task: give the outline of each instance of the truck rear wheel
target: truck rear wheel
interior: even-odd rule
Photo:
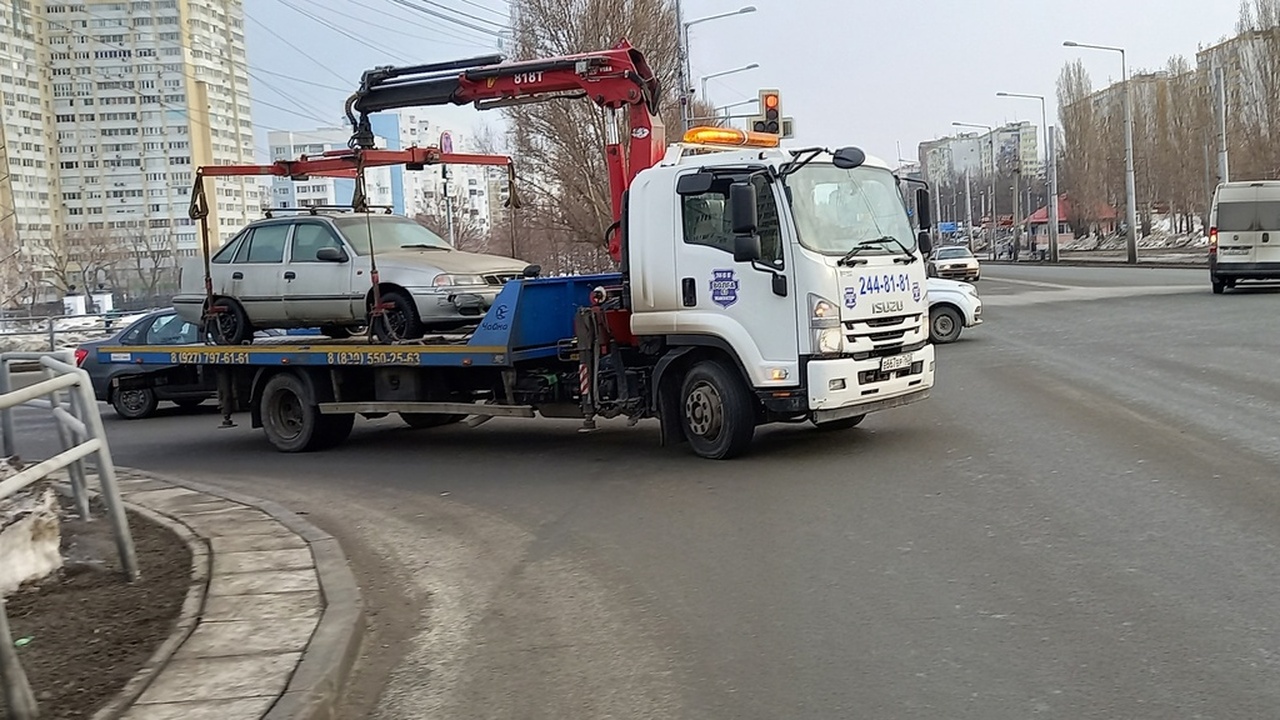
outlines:
[[[412,429],[427,429],[456,423],[464,420],[467,416],[463,414],[419,413],[405,413],[401,412],[399,417]]]
[[[281,452],[305,452],[328,448],[341,443],[350,435],[354,422],[354,414],[326,415],[321,413],[318,406],[309,402],[309,395],[301,380],[291,373],[280,373],[271,377],[264,387],[260,404],[260,411],[264,430],[270,443]]]
[[[751,445],[756,425],[755,420],[754,399],[744,386],[736,371],[717,361],[702,361],[693,366],[685,376],[681,387],[681,422],[686,437],[696,455],[711,459],[729,459],[743,454]]]

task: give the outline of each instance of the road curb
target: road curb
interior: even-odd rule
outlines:
[[[237,713],[232,710],[217,716],[229,720],[334,720],[343,689],[358,656],[365,626],[362,596],[346,557],[336,539],[277,503],[206,484],[118,466],[117,470],[129,509],[170,528],[187,542],[193,553],[193,583],[172,634],[109,704],[92,717],[96,720],[152,717],[147,710],[157,705],[136,705],[153,686],[165,684],[163,671],[206,621],[211,582],[218,576],[216,557],[234,557],[244,551],[217,554],[210,535],[200,532],[200,520],[221,513],[249,511],[261,512],[308,549],[314,575],[313,586],[317,583],[321,608],[308,637],[279,695],[258,698],[261,709]],[[164,506],[173,499],[164,494],[169,490],[192,492],[208,498],[204,508],[188,512],[189,525],[180,510]],[[240,510],[210,510],[208,504],[221,501],[244,507]],[[158,494],[154,507],[145,499],[129,495]],[[130,491],[129,485],[143,486]],[[171,717],[168,712],[156,716]]]
[[[321,618],[285,691],[262,720],[333,720],[342,690],[358,656],[365,626],[362,596],[347,559],[336,539],[277,503],[193,481],[168,478],[158,478],[181,487],[260,509],[303,538],[311,550],[325,603]]]
[[[1193,269],[1208,270],[1208,263],[1199,261],[1185,263],[1169,262],[1140,262],[1136,264],[1129,264],[1123,261],[1073,260],[1061,260],[1057,263],[1043,262],[1013,262],[1005,260],[980,260],[983,265],[1018,267],[1109,267],[1131,269],[1137,268],[1164,269]]]

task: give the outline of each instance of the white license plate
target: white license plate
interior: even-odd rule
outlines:
[[[881,372],[887,372],[894,371],[910,367],[913,362],[913,353],[905,354],[883,358],[881,362]]]
[[[1221,247],[1219,252],[1223,255],[1248,255],[1250,251],[1250,247],[1240,247]]]

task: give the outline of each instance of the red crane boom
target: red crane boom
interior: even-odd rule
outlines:
[[[612,213],[616,225],[621,219],[623,194],[638,173],[659,161],[665,151],[665,130],[658,116],[659,81],[640,51],[623,38],[613,49],[566,56],[506,63],[499,54],[443,63],[405,67],[384,66],[365,72],[359,90],[347,101],[347,115],[355,130],[352,147],[372,148],[375,140],[367,115],[385,110],[421,106],[474,104],[479,110],[568,98],[586,98],[609,111],[627,110],[629,126],[628,150],[625,156],[614,124],[609,123],[605,149],[611,194]],[[615,262],[621,259],[619,236],[615,231],[609,239],[609,251]]]

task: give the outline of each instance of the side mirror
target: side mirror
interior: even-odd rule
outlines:
[[[342,263],[348,260],[347,254],[341,248],[329,246],[318,249],[316,253],[316,259],[325,262],[333,262]]]
[[[761,259],[762,255],[762,250],[760,237],[754,233],[736,235],[734,239],[734,261],[744,263],[755,262]]]
[[[865,152],[859,148],[855,147],[844,147],[836,150],[833,155],[833,164],[836,168],[848,170],[862,166],[866,160]]]
[[[705,194],[711,190],[715,178],[712,173],[706,172],[700,172],[681,176],[678,180],[676,190],[678,195],[683,196],[695,196]]]
[[[923,256],[928,256],[932,251],[931,233],[927,230],[921,230],[918,235],[917,240],[917,244]]]
[[[736,235],[755,234],[758,228],[757,209],[757,196],[755,187],[750,182],[740,182],[731,184],[729,197],[732,232]]]
[[[917,190],[916,195],[916,208],[918,215],[919,229],[923,231],[932,229],[931,206],[931,198],[928,190],[922,188]]]

